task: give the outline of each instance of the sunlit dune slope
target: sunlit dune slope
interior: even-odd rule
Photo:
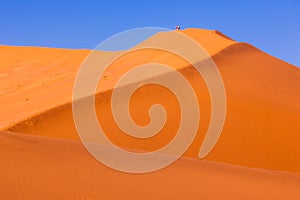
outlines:
[[[56,49],[32,47],[22,47],[0,46],[0,93],[1,97],[0,102],[0,128],[16,122],[27,117],[54,107],[71,100],[72,86],[76,72],[81,62],[82,62],[89,52],[88,50],[74,50]]]
[[[71,101],[72,89],[76,74],[85,57],[89,54],[90,50],[80,50],[58,49],[49,48],[27,47],[0,46],[0,92],[1,96],[0,103],[0,109],[3,114],[0,115],[0,128],[13,124],[29,116],[39,113],[67,102]],[[199,29],[188,29],[183,32],[195,35],[194,39],[200,42],[207,52],[211,55],[235,42],[219,36],[218,33],[219,32]],[[103,52],[103,55],[106,56],[107,52]]]

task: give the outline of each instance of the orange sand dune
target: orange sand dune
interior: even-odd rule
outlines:
[[[213,32],[204,32],[193,29],[183,32],[202,44],[199,38],[203,38],[204,34],[208,33],[207,43],[203,42],[210,50],[209,44],[216,45],[212,42],[208,42],[215,36],[217,41],[223,38],[224,49],[212,56],[221,73],[224,81],[228,102],[226,123],[220,139],[212,152],[205,159],[252,167],[300,172],[300,150],[298,146],[300,139],[298,122],[300,118],[300,107],[298,103],[300,99],[300,69],[264,53],[245,43],[235,43]],[[158,87],[145,86],[135,93],[132,101],[133,117],[138,124],[145,125],[150,122],[147,114],[149,107],[155,103],[160,103],[171,113],[162,132],[150,140],[142,141],[123,134],[116,125],[112,117],[110,103],[111,90],[98,93],[96,100],[96,106],[99,120],[106,131],[113,134],[108,136],[115,143],[120,146],[136,149],[153,150],[160,148],[173,138],[173,133],[178,129],[180,114],[177,102],[171,94]],[[110,89],[124,72],[133,66],[153,61],[177,67],[192,83],[199,99],[199,105],[208,105],[201,107],[201,122],[197,137],[185,155],[193,158],[197,157],[210,119],[210,100],[205,84],[202,79],[188,63],[176,57],[154,50],[145,50],[145,51],[129,54],[116,61],[107,71],[107,80],[101,80],[105,88]],[[79,139],[74,125],[70,101],[65,104],[51,109],[7,128],[7,130],[31,134],[70,139]],[[165,33],[161,33],[153,37],[159,39],[160,35]],[[145,98],[145,93],[150,94]]]
[[[0,151],[1,161],[0,170],[1,174],[0,179],[1,199],[226,199],[287,199],[299,199],[300,193],[299,187],[300,183],[300,176],[282,172],[276,172],[239,167],[194,159],[182,158],[172,165],[162,170],[153,173],[140,175],[117,172],[103,165],[91,157],[79,142],[18,134],[17,133],[1,132],[0,137]]]
[[[203,46],[216,64],[223,78],[227,97],[227,116],[221,136],[211,153],[203,160],[198,160],[198,153],[209,124],[211,113],[211,103],[208,90],[203,79],[187,61],[175,55],[158,50],[148,49],[128,53],[111,64],[100,81],[96,96],[96,107],[98,119],[111,140],[121,147],[151,151],[160,148],[173,138],[179,124],[180,114],[178,102],[173,94],[165,88],[157,85],[146,85],[136,91],[130,101],[130,111],[135,122],[141,126],[149,123],[148,111],[151,105],[158,103],[164,106],[168,114],[165,126],[159,133],[146,141],[134,138],[124,134],[116,125],[112,117],[110,101],[114,85],[125,72],[140,64],[156,62],[172,66],[187,78],[197,95],[201,111],[201,122],[194,142],[181,159],[169,167],[154,173],[139,175],[124,174],[105,167],[90,156],[80,142],[74,123],[71,104],[72,90],[76,74],[81,64],[90,51],[26,47],[18,47],[0,46],[0,112],[0,129],[12,132],[1,132],[0,137],[1,148],[0,187],[5,191],[1,197],[11,199],[22,198],[29,199],[41,197],[68,199],[130,198],[135,199],[147,198],[155,199],[159,198],[216,199],[222,198],[235,199],[299,199],[300,149],[298,145],[300,141],[300,104],[300,69],[271,56],[246,43],[238,43],[217,31],[194,29],[180,31]],[[159,33],[138,45],[146,45],[154,40],[159,41],[166,37],[169,33]],[[99,51],[100,56],[107,56],[113,53]]]

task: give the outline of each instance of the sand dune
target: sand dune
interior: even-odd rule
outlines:
[[[300,118],[300,107],[298,103],[300,99],[300,70],[295,67],[266,54],[247,44],[237,43],[229,46],[213,56],[223,78],[227,95],[228,106],[227,111],[227,119],[220,140],[214,150],[206,159],[252,167],[300,172],[300,150],[297,145],[300,140],[298,122]],[[169,92],[164,92],[163,88],[145,87],[136,92],[132,102],[134,109],[133,115],[137,123],[146,125],[149,121],[147,115],[148,107],[158,101],[169,110],[170,116],[162,133],[148,141],[142,142],[126,135],[117,128],[111,114],[110,103],[111,90],[98,93],[96,100],[96,105],[99,120],[107,131],[114,134],[108,136],[112,141],[121,146],[135,149],[154,150],[164,145],[172,138],[172,134],[178,127],[180,116],[177,103]],[[78,135],[74,125],[70,102],[29,118],[10,127],[6,130],[24,133],[69,139],[78,139]],[[195,75],[196,71],[186,63],[180,60],[156,56],[158,61],[173,66],[177,64],[179,69],[193,84],[198,93],[199,105],[210,105],[209,96],[205,84],[200,76]],[[154,59],[154,51],[144,52],[144,56],[141,62],[132,59],[139,56],[134,54],[124,58],[128,63],[116,73],[114,65],[110,70],[114,72],[111,77],[108,71],[108,80],[104,84],[110,89],[127,68]],[[196,140],[184,155],[196,158],[210,119],[210,106],[203,106],[201,112],[202,119]],[[151,94],[145,98],[145,93]],[[125,62],[120,59],[120,63]],[[120,66],[117,62],[115,66]]]
[[[168,53],[156,50],[147,50],[131,53],[119,59],[111,65],[100,82],[103,86],[97,90],[95,105],[99,122],[107,132],[112,134],[107,136],[120,147],[150,151],[160,148],[174,137],[173,133],[177,130],[180,118],[179,106],[173,94],[160,86],[143,86],[135,92],[130,103],[133,118],[137,124],[144,125],[150,122],[147,113],[150,106],[156,103],[161,103],[169,114],[164,129],[157,135],[146,141],[142,141],[124,134],[116,125],[112,116],[110,104],[112,89],[123,73],[140,64],[156,61],[160,63],[173,66],[189,80],[196,92],[201,110],[201,123],[194,142],[180,160],[170,167],[154,173],[141,175],[131,175],[111,170],[94,160],[81,145],[74,123],[71,104],[72,90],[77,70],[90,51],[26,47],[16,47],[0,46],[1,55],[0,64],[0,128],[9,132],[0,133],[0,148],[1,162],[0,186],[5,189],[4,198],[18,198],[21,193],[27,199],[36,198],[46,194],[50,198],[94,199],[103,198],[157,198],[164,199],[169,198],[214,199],[223,197],[241,199],[299,199],[300,149],[298,145],[300,141],[300,104],[300,69],[271,56],[246,43],[238,43],[219,32],[197,29],[188,29],[181,31],[203,46],[216,64],[223,78],[227,97],[227,115],[221,137],[211,153],[203,160],[198,160],[198,153],[209,124],[211,113],[210,107],[211,103],[208,91],[203,79],[187,61]],[[145,45],[153,40],[159,40],[165,33],[160,33],[138,45]],[[98,52],[105,57],[109,52]],[[16,188],[20,193],[14,193]]]
[[[0,175],[1,199],[34,199],[38,198],[49,199],[180,199],[184,198],[189,199],[235,199],[298,199],[300,195],[299,187],[300,179],[298,175],[282,172],[276,172],[246,168],[195,159],[181,158],[174,164],[163,170],[148,174],[134,175],[115,171],[103,165],[91,157],[79,142],[41,137],[5,132],[0,133],[0,150],[1,162],[6,164],[0,164],[1,176]]]

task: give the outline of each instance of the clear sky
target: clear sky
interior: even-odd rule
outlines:
[[[176,25],[181,25],[182,29],[193,27],[218,30],[238,41],[249,43],[270,54],[300,67],[300,0],[277,0],[225,1],[209,0],[205,1],[197,0],[125,0],[119,1],[115,0],[81,1],[58,1],[54,0],[50,1],[36,0],[4,1],[0,0],[0,44],[8,45],[37,46],[68,48],[79,48],[92,49],[100,42],[112,35],[125,30],[140,27],[157,27],[172,28]]]

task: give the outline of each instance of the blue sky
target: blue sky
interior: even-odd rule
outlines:
[[[119,32],[138,27],[155,27],[174,28],[175,24],[185,28],[194,27],[218,30],[238,41],[249,43],[270,54],[300,67],[300,1],[295,0],[269,1],[260,1],[256,0],[250,1],[225,1],[177,0],[173,1],[167,0],[127,0],[119,1],[115,0],[101,1],[44,1],[40,0],[14,1],[0,1],[0,44],[9,45],[58,47],[63,48],[80,48],[91,49],[108,37]]]

